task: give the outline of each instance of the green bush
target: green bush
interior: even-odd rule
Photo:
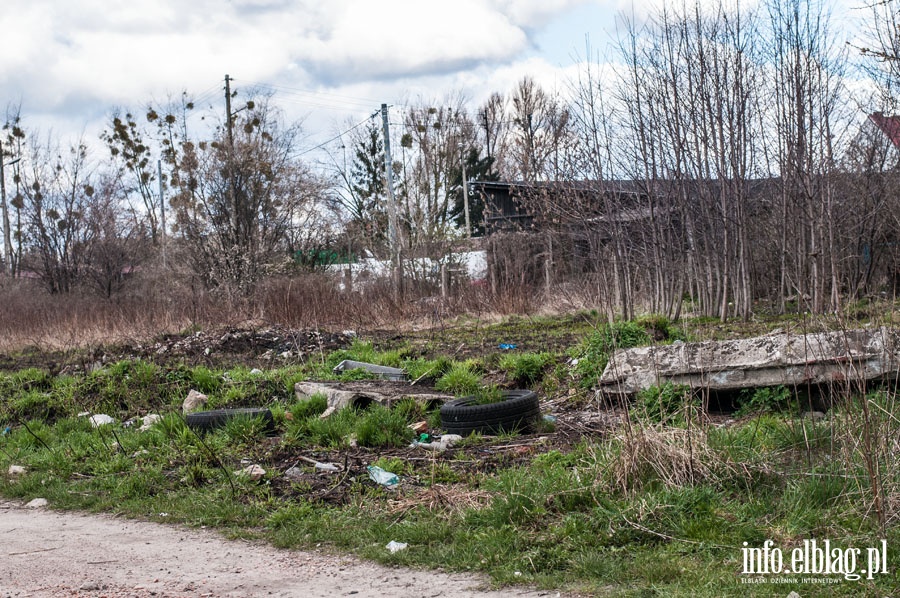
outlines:
[[[789,389],[783,386],[749,389],[742,389],[738,396],[738,408],[735,415],[742,416],[753,414],[786,412],[796,410],[797,402]]]

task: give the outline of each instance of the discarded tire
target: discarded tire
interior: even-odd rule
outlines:
[[[268,434],[275,431],[274,419],[271,411],[266,408],[232,408],[230,409],[220,409],[191,413],[186,415],[186,422],[188,426],[196,430],[209,431],[223,426],[229,421],[236,418],[261,418]]]
[[[503,392],[503,401],[477,405],[475,397],[465,397],[447,402],[440,408],[441,426],[445,432],[454,434],[467,435],[473,432],[488,434],[528,430],[540,415],[539,399],[532,390],[510,390]]]

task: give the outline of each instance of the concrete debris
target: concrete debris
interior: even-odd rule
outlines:
[[[203,407],[208,402],[208,396],[193,389],[192,389],[183,402],[183,412],[186,414],[199,408]]]
[[[356,382],[338,383],[301,382],[295,385],[295,393],[298,400],[305,400],[317,394],[323,394],[326,398],[328,407],[321,417],[325,419],[339,409],[349,406],[362,408],[372,403],[377,403],[388,407],[401,399],[410,398],[423,405],[441,404],[454,398],[453,395],[430,392],[411,386],[407,383],[384,381],[354,381]]]
[[[142,425],[137,429],[142,432],[149,430],[151,427],[162,419],[162,416],[158,414],[151,414],[153,413],[145,415],[142,419]]]
[[[95,414],[90,417],[91,426],[95,428],[105,425],[111,424],[115,422],[115,419],[110,416],[106,414]]]
[[[744,388],[805,385],[844,384],[861,385],[865,382],[896,377],[900,369],[898,350],[900,346],[900,332],[883,327],[878,329],[841,331],[800,335],[781,333],[747,339],[685,343],[618,350],[612,356],[599,381],[598,395],[615,398],[630,397],[641,390],[669,382],[708,390],[735,390]]]

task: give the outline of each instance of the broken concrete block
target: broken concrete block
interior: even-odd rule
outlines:
[[[183,412],[188,413],[202,407],[207,403],[208,397],[204,394],[192,389],[183,402]]]
[[[629,397],[644,389],[668,383],[710,390],[732,390],[759,387],[832,384],[863,384],[868,381],[897,377],[900,367],[897,351],[900,346],[900,333],[887,327],[868,330],[838,331],[800,335],[780,333],[754,338],[723,341],[711,341],[631,348],[616,351],[611,357],[599,381],[598,394],[607,397]]]

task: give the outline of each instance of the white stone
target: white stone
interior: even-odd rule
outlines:
[[[142,418],[142,425],[137,429],[142,432],[149,430],[151,427],[162,419],[162,416],[158,414],[148,414]]]
[[[114,423],[115,419],[110,416],[106,414],[95,414],[90,417],[91,424],[94,428]]]
[[[31,501],[25,505],[28,508],[38,508],[47,507],[48,503],[47,499],[43,498],[36,498]]]
[[[208,397],[204,394],[192,389],[183,402],[183,412],[188,413],[204,406],[208,402]]]

